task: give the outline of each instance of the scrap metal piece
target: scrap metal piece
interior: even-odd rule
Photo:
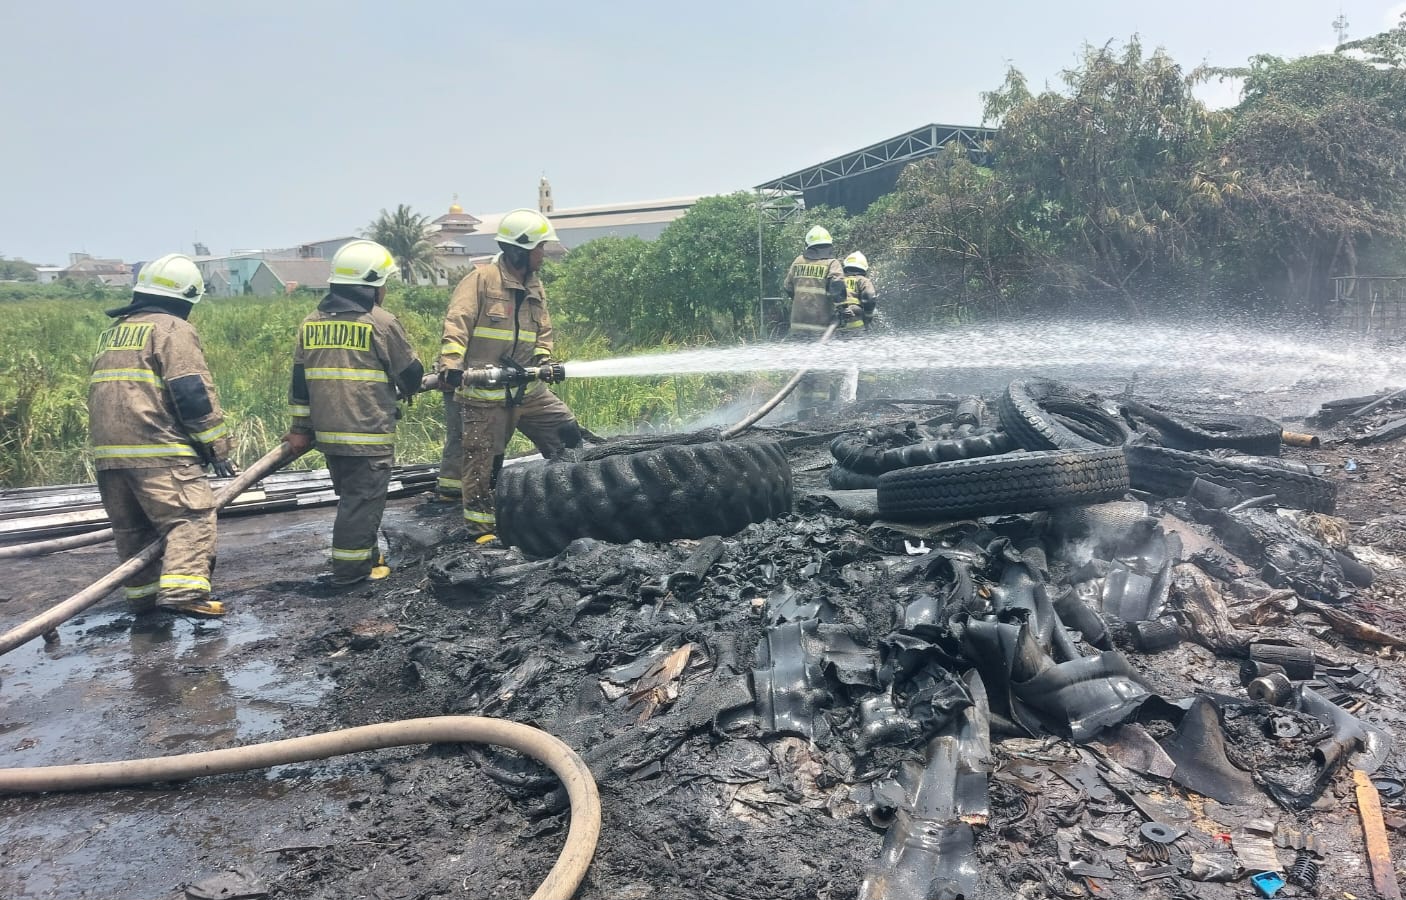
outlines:
[[[819,654],[812,651],[806,637],[815,633],[818,623],[815,619],[768,627],[757,647],[752,674],[757,712],[762,729],[768,733],[794,734],[813,740],[815,736],[815,711],[831,698],[826,687]]]
[[[1267,872],[1277,872],[1280,868],[1278,857],[1271,837],[1246,830],[1235,834],[1232,843],[1233,851],[1242,869],[1248,873]]]
[[[1250,805],[1258,803],[1260,796],[1249,774],[1232,765],[1226,755],[1224,733],[1221,726],[1219,710],[1208,697],[1197,695],[1182,720],[1174,737],[1161,744],[1177,766],[1171,779],[1186,788],[1226,804]]]
[[[1359,769],[1352,772],[1374,888],[1381,900],[1401,900],[1401,894],[1392,862],[1377,791],[1370,781],[1369,773]]]
[[[985,825],[989,816],[988,781],[990,770],[990,744],[986,694],[978,673],[969,671],[965,684],[974,704],[927,744],[924,763],[908,762],[900,770],[899,782],[904,785],[908,800],[886,832],[878,860],[867,874],[859,892],[859,900],[907,900],[911,898],[957,898],[973,895],[979,880],[974,827]]]
[[[1130,626],[1129,630],[1135,648],[1144,653],[1154,653],[1169,649],[1178,645],[1181,639],[1180,627],[1176,619],[1169,616],[1164,616],[1153,621],[1139,621]]]
[[[1316,664],[1313,652],[1307,648],[1295,646],[1273,644],[1256,642],[1248,646],[1250,659],[1257,662],[1280,666],[1290,680],[1299,681],[1313,679],[1316,673]]]
[[[1139,830],[1140,835],[1146,840],[1159,844],[1170,844],[1186,834],[1186,831],[1160,822],[1148,822],[1143,824]]]
[[[1250,698],[1258,702],[1267,703],[1274,706],[1282,706],[1290,700],[1293,695],[1293,686],[1286,674],[1277,673],[1267,676],[1254,679],[1247,687],[1247,692]]]

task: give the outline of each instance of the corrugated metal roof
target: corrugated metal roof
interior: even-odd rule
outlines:
[[[283,284],[296,283],[299,287],[322,288],[329,286],[330,260],[318,258],[308,258],[304,259],[288,259],[264,260],[264,264]]]

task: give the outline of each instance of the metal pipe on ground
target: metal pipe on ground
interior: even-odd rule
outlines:
[[[203,776],[232,773],[365,751],[418,744],[449,743],[485,743],[510,748],[545,764],[560,778],[567,791],[571,812],[569,829],[563,850],[545,879],[531,896],[533,900],[564,900],[573,896],[592,860],[600,833],[601,813],[598,790],[587,765],[567,744],[546,732],[519,723],[479,716],[441,716],[377,724],[246,746],[166,757],[61,766],[0,769],[0,792],[27,793],[92,789],[185,780]]]
[[[720,438],[726,440],[734,438],[742,434],[775,409],[796,387],[802,378],[810,369],[802,368],[793,375],[777,394],[747,417],[720,433]],[[831,324],[816,343],[823,344],[829,341],[839,326],[839,322]]]
[[[0,657],[30,640],[56,628],[64,622],[103,599],[124,580],[161,555],[165,538],[159,538],[85,589],[37,616],[0,635]],[[218,511],[260,479],[296,458],[287,443],[282,443],[252,465],[228,484],[215,498],[215,510]]]
[[[0,561],[19,558],[28,558],[104,543],[113,539],[113,531],[110,527],[96,531],[5,547],[0,547]]]

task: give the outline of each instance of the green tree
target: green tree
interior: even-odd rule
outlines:
[[[14,281],[33,282],[37,280],[37,273],[35,265],[21,259],[8,259],[0,258],[0,281]]]
[[[1259,55],[1245,71],[1244,97],[1222,151],[1226,164],[1242,173],[1242,192],[1226,205],[1225,224],[1236,269],[1269,296],[1295,309],[1317,310],[1333,296],[1331,277],[1355,274],[1359,257],[1369,249],[1397,254],[1406,243],[1406,102],[1406,69],[1381,67],[1340,55],[1325,54],[1289,60]]]
[[[987,118],[1002,127],[994,147],[999,173],[1024,206],[1018,220],[1027,223],[1046,222],[1051,235],[1063,244],[1057,259],[1071,263],[1060,273],[1070,289],[1102,288],[1120,298],[1130,312],[1138,313],[1137,287],[1183,269],[1193,252],[1205,193],[1220,189],[1221,182],[1204,178],[1200,193],[1191,188],[1227,117],[1210,111],[1191,94],[1198,72],[1188,76],[1161,48],[1146,56],[1136,35],[1118,52],[1112,46],[1086,47],[1080,65],[1063,73],[1065,93],[1049,89],[1034,95],[1019,72],[1012,69],[1002,87],[985,95]]]
[[[1364,54],[1369,63],[1395,68],[1406,68],[1406,12],[1403,12],[1397,25],[1387,31],[1365,38],[1345,43],[1337,48],[1339,52],[1346,50],[1355,50]]]
[[[364,232],[367,237],[385,246],[396,260],[401,272],[402,279],[411,284],[417,284],[417,274],[429,275],[433,272],[434,250],[427,236],[430,220],[427,215],[416,213],[407,205],[401,203],[392,213],[382,209],[379,215]]]

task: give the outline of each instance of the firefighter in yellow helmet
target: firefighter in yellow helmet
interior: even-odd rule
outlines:
[[[126,598],[137,613],[160,607],[196,615],[219,616],[226,611],[221,601],[212,599],[210,582],[216,539],[214,497],[201,465],[226,478],[237,473],[231,458],[233,446],[196,331],[186,318],[204,294],[203,278],[193,259],[173,253],[141,267],[130,304],[106,313],[117,321],[101,335],[90,378],[87,406],[99,494],[112,524],[118,554],[124,561],[164,534],[163,556],[124,581]]]
[[[868,276],[869,265],[865,256],[862,252],[857,251],[844,258],[843,269],[845,289],[845,305],[857,308],[858,316],[849,317],[850,328],[854,327],[856,323],[861,327],[867,327],[872,321],[879,297],[873,282]]]
[[[783,291],[791,301],[790,338],[798,340],[817,340],[830,325],[838,322],[842,330],[852,323],[863,325],[844,302],[845,292],[843,268],[834,251],[833,240],[827,229],[817,225],[809,229],[805,236],[805,250],[792,262],[783,282]],[[831,403],[835,377],[825,372],[810,372],[803,377],[796,390],[799,418],[807,418],[818,413]]]
[[[547,217],[533,209],[517,209],[503,216],[495,234],[501,253],[490,263],[476,268],[455,287],[443,326],[439,368],[441,386],[454,388],[462,413],[463,460],[460,473],[463,516],[469,533],[482,543],[492,539],[496,526],[493,490],[513,430],[521,430],[548,459],[581,444],[581,432],[573,412],[547,387],[554,379],[533,381],[520,390],[507,387],[480,387],[465,383],[464,370],[508,364],[536,367],[553,366],[553,328],[539,274],[547,243],[558,239]]]
[[[381,244],[359,239],[343,246],[333,257],[328,293],[301,325],[296,338],[289,398],[292,423],[284,439],[299,453],[315,444],[323,452],[339,500],[332,535],[332,585],[341,587],[386,577],[390,572],[379,549],[378,536],[391,474],[399,400],[411,402],[421,386],[423,369],[399,320],[383,307],[388,280],[399,271],[390,253]]]

